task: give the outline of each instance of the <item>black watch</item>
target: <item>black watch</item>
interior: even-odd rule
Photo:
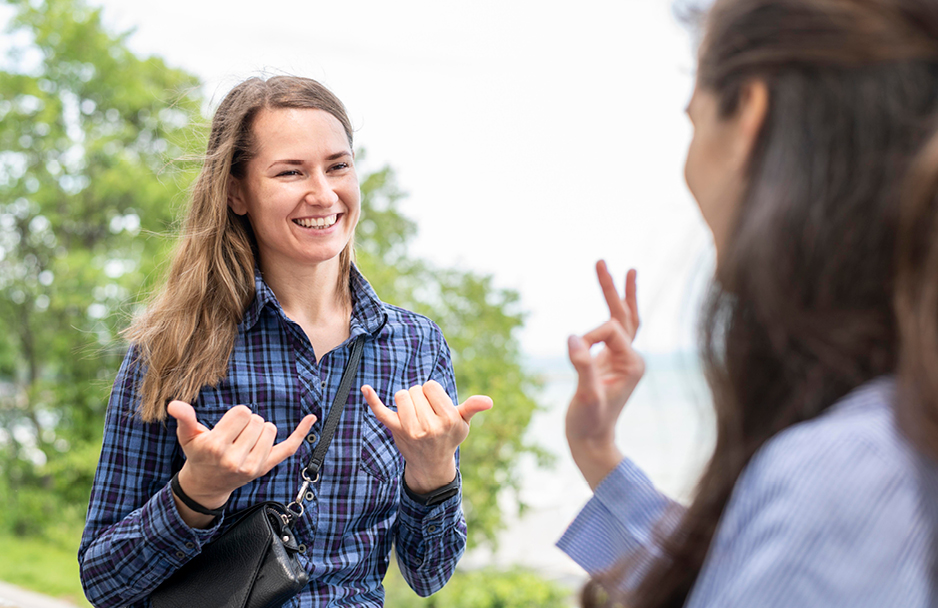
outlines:
[[[458,470],[456,476],[453,481],[426,494],[418,494],[414,492],[408,487],[403,475],[401,479],[403,488],[410,498],[421,505],[432,506],[439,504],[445,501],[459,493],[461,485],[461,478]]]

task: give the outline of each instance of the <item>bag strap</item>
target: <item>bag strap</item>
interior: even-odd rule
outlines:
[[[295,499],[287,507],[296,518],[302,516],[305,510],[303,503],[309,486],[320,479],[320,470],[343,413],[354,378],[358,369],[364,345],[366,334],[362,334],[358,337],[353,345],[349,360],[345,368],[330,411],[324,423],[320,441],[316,447],[309,461],[301,471],[303,482]]]

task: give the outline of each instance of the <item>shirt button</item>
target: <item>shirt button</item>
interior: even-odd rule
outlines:
[[[427,529],[428,533],[432,533],[436,532],[437,528],[437,526],[435,525],[429,525]]]
[[[324,389],[326,387],[327,383],[324,379],[321,383],[321,385]]]
[[[195,547],[194,543],[190,542],[186,542],[184,546],[188,549],[192,549]]]
[[[182,559],[186,556],[185,555],[182,551],[177,551],[176,554],[175,554],[177,558]]]
[[[306,441],[311,444],[315,443],[318,439],[317,435],[315,433],[311,433],[306,437]]]

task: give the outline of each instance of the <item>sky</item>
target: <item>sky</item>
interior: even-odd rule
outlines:
[[[620,284],[629,266],[639,271],[639,305],[644,326],[635,345],[646,352],[663,353],[692,348],[697,300],[712,266],[713,252],[709,234],[683,181],[683,160],[692,129],[683,111],[693,88],[694,55],[691,31],[674,16],[673,0],[492,1],[452,2],[441,0],[362,0],[352,3],[163,0],[157,4],[128,0],[87,0],[103,9],[104,22],[114,31],[136,30],[127,42],[137,54],[156,55],[199,76],[216,104],[235,83],[251,75],[289,73],[320,79],[346,103],[355,130],[356,144],[366,150],[359,172],[391,165],[408,196],[399,208],[419,226],[410,252],[441,265],[493,275],[496,286],[518,290],[527,318],[520,339],[524,353],[539,358],[563,356],[568,334],[585,332],[608,317],[592,270],[596,259],[605,258]]]

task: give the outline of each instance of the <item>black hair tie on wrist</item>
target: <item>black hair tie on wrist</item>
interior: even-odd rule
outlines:
[[[177,473],[171,478],[171,488],[175,495],[189,508],[198,513],[218,517],[222,515],[227,507],[228,501],[220,507],[216,509],[209,509],[203,506],[184,493],[179,482]]]

